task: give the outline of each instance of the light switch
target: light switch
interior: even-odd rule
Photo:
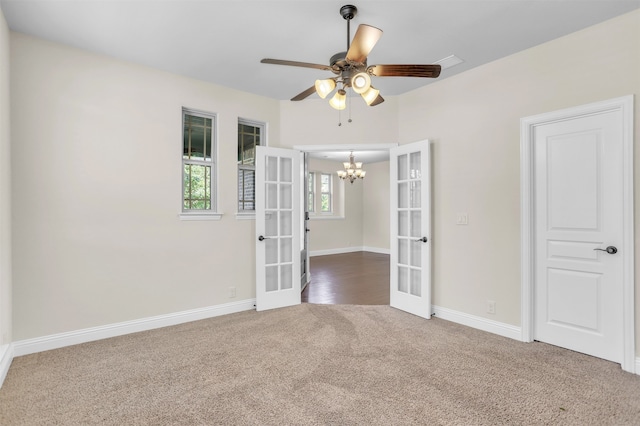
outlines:
[[[456,224],[459,225],[468,225],[468,214],[466,213],[457,213],[456,218]]]

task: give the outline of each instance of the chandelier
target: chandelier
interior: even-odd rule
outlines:
[[[362,162],[354,162],[353,150],[349,157],[349,162],[343,162],[344,170],[337,171],[338,177],[344,180],[349,180],[351,184],[357,179],[364,179],[366,172],[362,168]]]

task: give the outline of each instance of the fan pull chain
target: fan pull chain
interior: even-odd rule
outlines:
[[[348,123],[350,123],[352,122],[351,113],[352,100],[351,98],[352,94],[350,90],[348,99],[349,105],[349,114]]]

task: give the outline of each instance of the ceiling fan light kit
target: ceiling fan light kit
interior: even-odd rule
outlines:
[[[315,84],[315,88],[318,95],[323,99],[335,89],[336,85],[335,80],[331,78],[328,79],[316,80]]]
[[[371,79],[369,75],[365,72],[358,72],[351,80],[351,85],[354,92],[361,95],[369,89],[371,85]]]
[[[360,24],[352,41],[350,37],[350,21],[357,15],[357,8],[353,5],[345,5],[340,8],[340,14],[347,22],[347,51],[334,54],[330,59],[330,65],[326,65],[266,58],[261,60],[261,63],[302,67],[318,69],[333,72],[337,77],[316,80],[315,85],[305,90],[291,99],[293,101],[303,100],[315,92],[324,99],[338,87],[338,90],[328,103],[335,109],[342,110],[346,108],[346,90],[350,88],[361,96],[368,106],[375,106],[385,101],[378,91],[371,84],[371,77],[410,77],[437,78],[441,71],[441,64],[423,65],[404,65],[396,64],[367,66],[367,57],[382,35],[382,30],[366,24]]]
[[[329,102],[330,106],[337,110],[344,110],[346,107],[346,91],[343,89],[339,89]]]

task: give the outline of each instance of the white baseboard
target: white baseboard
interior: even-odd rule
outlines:
[[[351,247],[331,249],[310,251],[309,254],[310,257],[327,255],[340,254],[354,252],[364,251],[385,254],[390,254],[390,249],[377,248],[365,246],[358,246],[356,247]]]
[[[1,346],[0,347],[0,386],[1,388],[13,359],[13,344],[6,344]]]
[[[162,315],[118,323],[84,329],[13,342],[13,356],[20,356],[59,348],[117,336],[175,325],[248,310],[255,309],[255,299],[248,299],[242,301]]]
[[[377,253],[382,254],[390,254],[390,249],[382,248],[371,247],[367,246],[363,246],[362,249],[362,251]]]
[[[432,307],[435,316],[443,319],[481,330],[485,331],[516,340],[521,340],[521,329],[520,327],[468,314],[437,306]]]
[[[350,247],[333,249],[319,250],[310,251],[309,254],[310,257],[328,255],[339,254],[362,251],[363,248],[361,247]]]

